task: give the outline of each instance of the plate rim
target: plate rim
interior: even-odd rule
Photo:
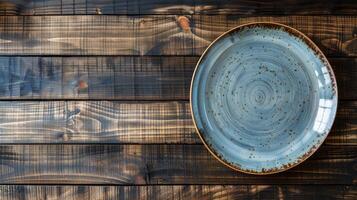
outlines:
[[[297,29],[287,25],[281,23],[275,22],[264,21],[260,22],[255,22],[245,23],[237,26],[223,33],[209,44],[209,45],[204,51],[201,55],[196,65],[191,79],[190,90],[190,95],[189,99],[190,103],[190,112],[196,132],[206,148],[210,153],[213,157],[226,166],[236,171],[254,175],[266,175],[280,173],[295,167],[307,160],[310,157],[319,149],[324,142],[328,136],[335,121],[337,113],[338,105],[338,90],[336,78],[333,70],[327,58],[320,48],[306,35]],[[336,107],[335,111],[333,115],[333,120],[329,128],[325,137],[317,143],[310,148],[304,155],[291,163],[287,166],[285,165],[279,168],[274,168],[267,170],[263,170],[260,172],[252,170],[244,169],[223,160],[216,152],[215,148],[210,147],[203,137],[201,132],[197,126],[193,109],[193,96],[192,94],[193,86],[198,69],[202,61],[208,53],[213,45],[214,45],[221,39],[232,33],[237,32],[246,27],[255,26],[267,26],[282,28],[291,35],[301,39],[314,53],[326,66],[330,76],[332,84],[332,88],[330,88],[334,91],[336,98]]]

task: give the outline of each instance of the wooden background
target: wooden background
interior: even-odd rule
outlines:
[[[216,199],[357,199],[357,6],[356,0],[320,0],[259,1],[247,0],[232,1],[224,0],[100,0],[0,0],[0,195],[1,199]],[[227,30],[241,24],[256,21],[270,21],[284,23],[305,33],[321,48],[331,62],[337,78],[340,99],[335,124],[327,139],[319,150],[304,163],[288,171],[274,175],[262,176],[248,175],[230,170],[212,157],[199,140],[195,132],[189,109],[189,86],[195,65],[201,54],[211,41]]]

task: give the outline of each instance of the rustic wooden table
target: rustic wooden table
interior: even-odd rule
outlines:
[[[0,199],[115,199],[119,197],[126,199],[337,199],[357,199],[357,1],[338,1],[290,0],[285,3],[272,1],[182,0],[176,2],[168,0],[31,0],[0,0],[0,185]],[[198,58],[211,41],[227,30],[241,24],[255,21],[272,21],[287,24],[307,34],[326,54],[334,69],[338,83],[340,101],[336,120],[332,131],[318,152],[302,164],[288,171],[274,175],[262,176],[248,175],[230,170],[212,157],[197,137],[191,118],[189,106],[189,87],[193,71]]]

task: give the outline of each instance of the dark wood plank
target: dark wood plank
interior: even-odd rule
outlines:
[[[177,16],[164,15],[148,16],[110,16],[0,16],[0,55],[161,55],[201,55],[205,48],[216,38],[224,32],[238,25],[250,22],[263,21],[271,21],[283,23],[298,29],[310,37],[319,45],[326,54],[333,57],[340,56],[357,56],[357,41],[356,37],[357,17],[353,16],[298,16],[276,17],[241,17],[237,15],[225,15],[213,16],[209,15]]]
[[[185,101],[175,102],[134,102],[104,101],[37,101],[33,102],[29,101],[24,102],[18,101],[1,101],[0,104],[0,143],[104,143],[148,144],[146,143],[163,144],[173,143],[178,144],[202,144],[196,134],[190,112],[189,102]],[[324,143],[330,145],[357,145],[356,128],[357,130],[357,101],[340,101],[336,119],[331,132]]]
[[[0,99],[98,99],[141,100],[177,100],[188,99],[189,95],[189,87],[194,68],[199,57],[133,57],[125,56],[123,57],[0,57]]]
[[[334,71],[334,73],[336,77],[338,89],[338,96],[340,100],[345,99],[347,99],[352,100],[357,99],[357,92],[351,92],[353,91],[357,91],[357,58],[341,58],[337,59],[333,58],[328,58],[329,61]]]
[[[258,1],[251,1],[247,0],[243,1],[215,0],[182,0],[178,1],[162,0],[144,0],[146,1],[136,0],[127,1],[121,0],[103,0],[99,1],[93,0],[4,0],[0,5],[0,15],[61,15],[104,14],[194,14],[232,14],[249,15],[253,16],[258,15],[280,15],[285,14],[289,15],[334,14],[349,14],[353,15],[357,12],[357,8],[353,0],[344,0],[340,1],[322,0],[318,1],[310,0],[290,0],[283,3],[272,0]]]
[[[186,102],[127,102],[103,101],[37,101],[33,102],[27,101],[23,102],[17,101],[5,102],[7,101],[0,101],[0,143],[99,143],[194,143],[198,142],[193,125],[190,113],[189,104]]]
[[[331,131],[325,141],[326,144],[333,145],[341,145],[339,144],[348,145],[353,145],[357,144],[357,131],[356,133],[357,127],[357,102],[355,101],[340,101],[338,105],[338,107],[336,117]]]
[[[191,78],[199,56],[184,56],[157,57],[147,56],[143,57],[127,56],[116,56],[98,57],[0,57],[0,99],[73,99],[140,100],[188,100]],[[357,90],[357,58],[329,58],[335,72],[338,84],[340,99],[357,99],[357,93],[353,92]]]
[[[299,30],[313,40],[326,55],[333,56],[357,56],[357,17],[343,16],[300,16],[278,17],[273,17],[269,16],[265,17],[245,17],[243,18],[235,15],[223,16],[213,16],[207,17],[203,15],[194,15],[192,18],[192,23],[199,22],[191,29],[195,33],[194,40],[199,44],[205,44],[198,42],[198,38],[204,38],[205,40],[212,41],[221,34],[222,29],[225,29],[224,22],[227,22],[228,30],[242,24],[256,22],[276,22],[288,25]],[[196,45],[196,51],[198,50],[199,45]]]
[[[237,172],[228,168],[215,159],[206,149],[203,145],[101,145],[94,144],[90,145],[0,145],[0,184],[125,184],[202,184],[319,184],[355,184],[357,179],[356,165],[357,145],[324,145],[310,158],[299,166],[279,174],[263,176],[250,175]]]
[[[344,0],[340,1],[330,0],[322,0],[318,1],[308,0],[290,0],[282,1],[266,0],[262,1],[240,0],[197,0],[195,6],[195,12],[202,14],[238,14],[246,16],[253,15],[251,16],[258,15],[313,15],[336,14],[349,14],[354,15],[357,11],[357,7],[354,0]]]
[[[97,200],[100,199],[112,200],[116,199],[127,200],[165,200],[169,199],[176,200],[182,199],[197,200],[211,200],[234,199],[253,199],[257,200],[270,199],[270,200],[277,199],[281,200],[288,199],[302,200],[317,199],[353,200],[357,198],[357,186],[339,185],[335,186],[327,185],[311,185],[307,186],[303,185],[219,185],[191,185],[187,186],[179,185],[143,186],[50,186],[28,185],[0,185],[0,198],[4,200],[24,200],[53,199]]]

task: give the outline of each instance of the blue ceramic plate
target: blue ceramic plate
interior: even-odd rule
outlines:
[[[228,166],[239,171],[255,174],[269,174],[286,170],[302,162],[314,153],[327,136],[334,121],[337,105],[337,86],[333,72],[327,60],[323,54],[313,42],[300,32],[285,25],[273,23],[254,23],[240,26],[226,33],[213,42],[204,53],[198,63],[194,74],[191,86],[191,106],[193,118],[198,132],[205,145],[214,156]]]

